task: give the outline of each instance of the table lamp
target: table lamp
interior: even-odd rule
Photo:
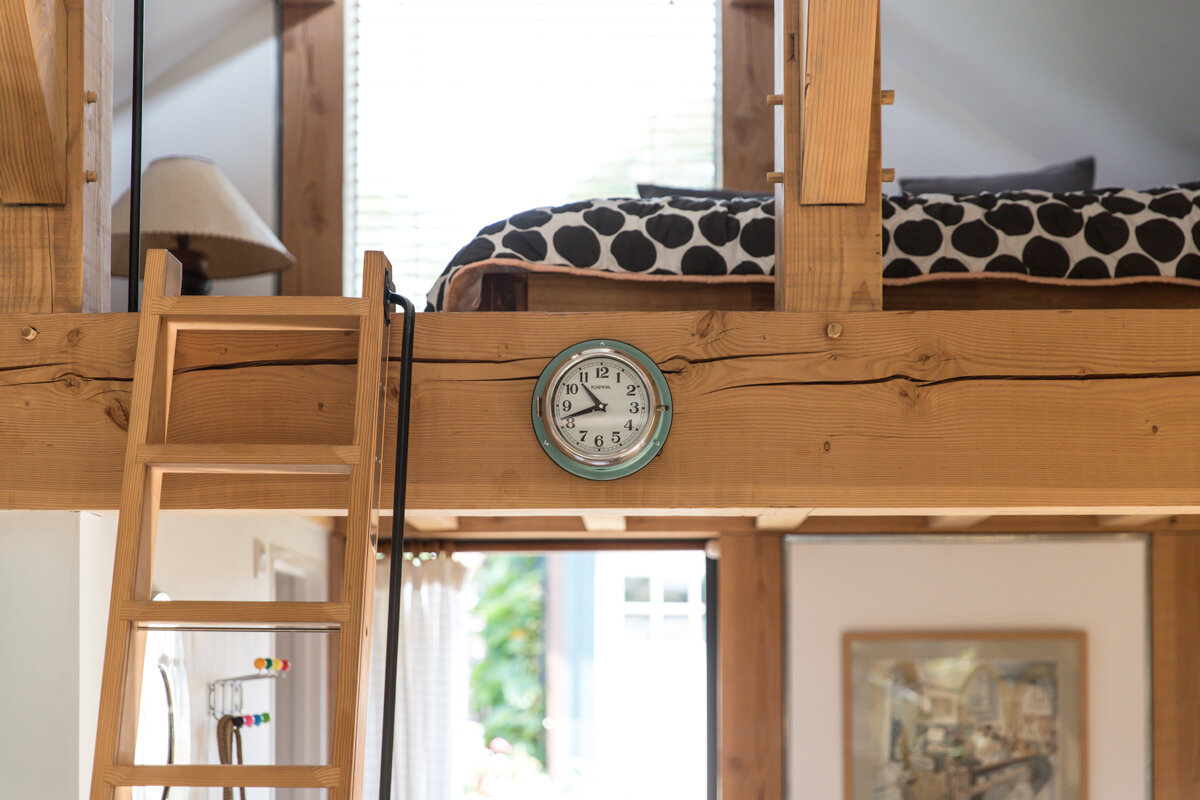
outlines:
[[[142,199],[141,254],[139,261],[144,271],[146,249],[166,248],[182,263],[182,294],[209,294],[213,278],[240,277],[285,269],[296,263],[294,258],[231,182],[212,161],[194,156],[172,156],[154,160],[143,173]],[[127,190],[113,206],[112,275],[129,276],[129,194]]]

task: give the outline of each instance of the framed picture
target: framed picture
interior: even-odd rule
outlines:
[[[846,800],[1086,800],[1086,637],[1082,631],[957,631],[953,632],[849,632],[843,636],[845,772]]]

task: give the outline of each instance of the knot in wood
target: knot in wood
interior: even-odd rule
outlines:
[[[23,326],[20,330],[21,337],[26,341],[32,341],[36,339],[39,334],[37,329],[31,326]]]
[[[124,404],[118,399],[114,399],[106,408],[106,414],[121,430],[128,431],[128,411]]]
[[[830,322],[826,329],[827,337],[836,339],[841,336],[843,330],[841,324],[836,322]]]

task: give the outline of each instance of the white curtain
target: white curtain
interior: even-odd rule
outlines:
[[[417,563],[406,562],[402,578],[402,609],[397,667],[396,724],[393,753],[392,800],[452,800],[462,795],[464,779],[456,751],[467,716],[468,677],[467,614],[462,595],[468,569],[447,556]],[[374,608],[363,800],[378,800],[380,746],[384,689],[388,586],[391,558],[380,563],[377,573]]]

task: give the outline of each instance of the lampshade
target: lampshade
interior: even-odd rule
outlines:
[[[207,274],[213,278],[232,278],[285,269],[296,263],[294,258],[231,182],[212,161],[194,156],[171,156],[152,161],[143,174],[142,192],[141,263],[144,271],[145,251],[153,248],[172,249],[177,247],[180,234],[188,236],[188,246],[205,254],[208,261]],[[127,190],[113,206],[112,269],[113,275],[128,276],[130,195]]]

